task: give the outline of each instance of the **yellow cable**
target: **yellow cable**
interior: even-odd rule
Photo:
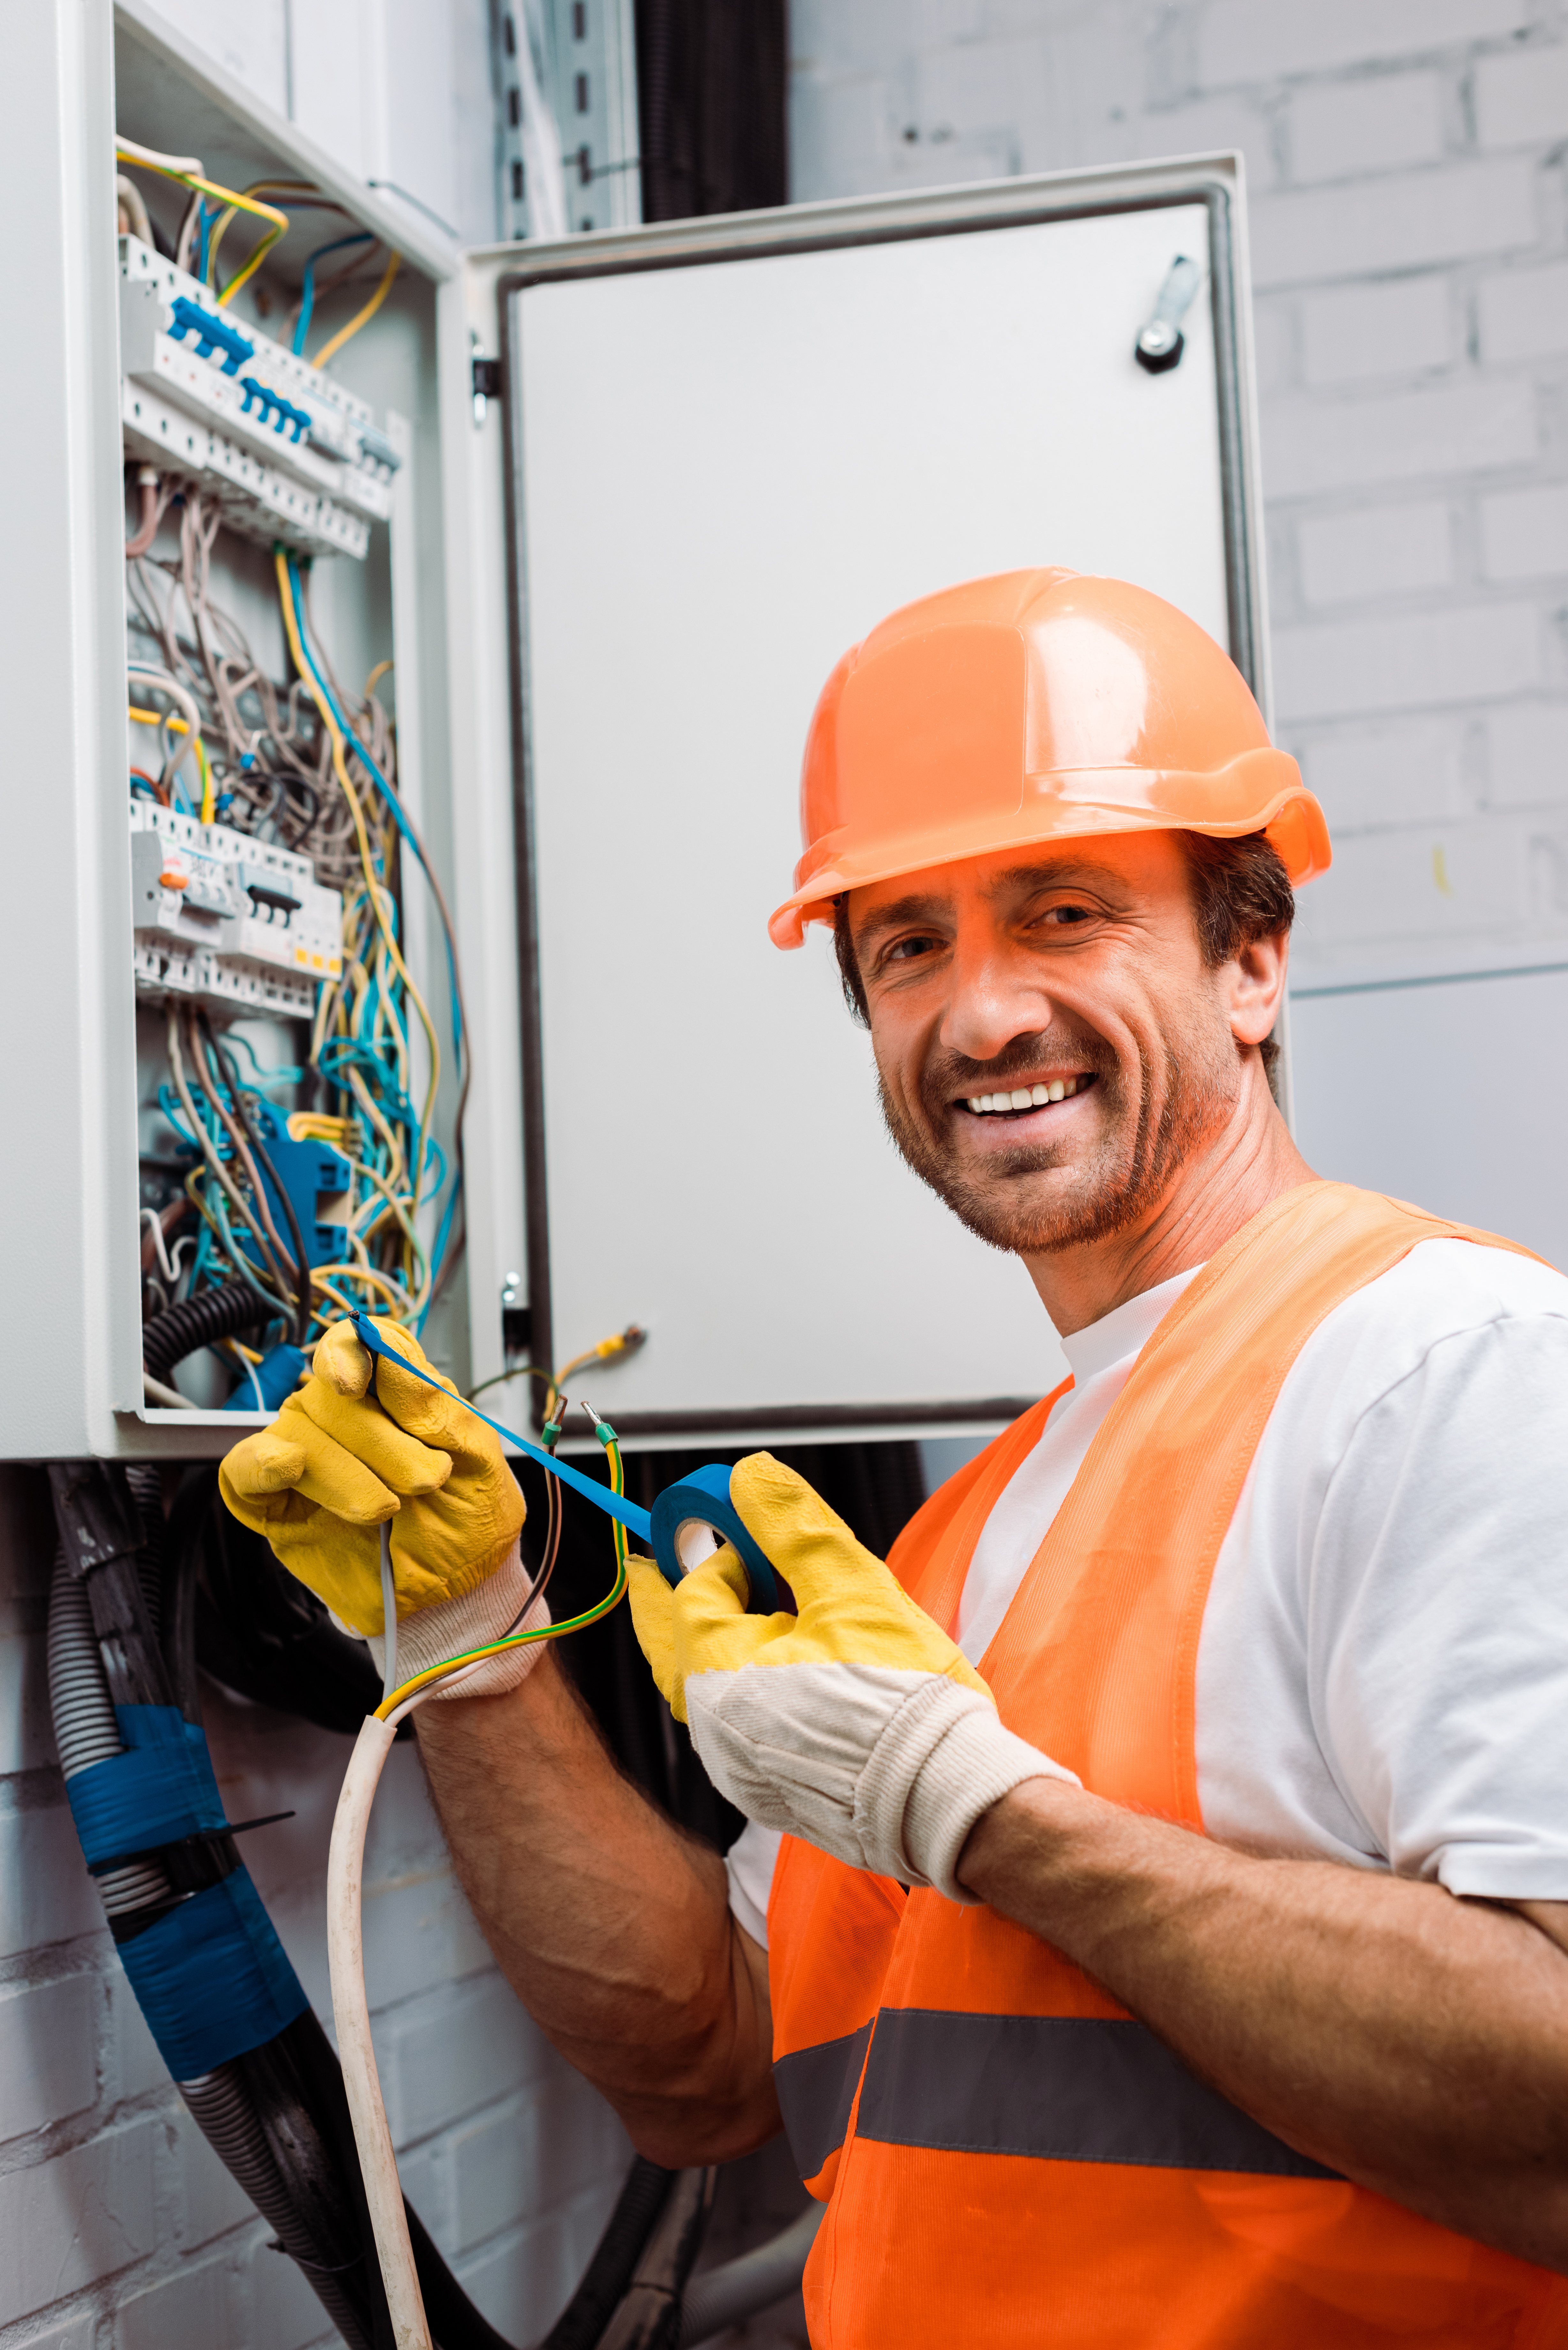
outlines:
[[[231,208],[220,224],[225,225],[234,210],[241,210],[272,224],[242,268],[217,296],[217,307],[224,307],[237,289],[254,275],[267,254],[290,227],[289,216],[276,208],[213,182],[196,172],[173,168],[171,161],[153,160],[149,151],[117,140],[116,158],[146,168],[200,194],[214,196]]]
[[[400,264],[401,255],[394,250],[390,254],[382,277],[376,290],[363,308],[325,345],[315,355],[310,364],[320,369],[369,320],[386,298]]]
[[[518,1632],[447,1659],[419,1673],[388,1693],[375,1711],[378,1719],[388,1721],[395,1710],[433,1682],[465,1666],[519,1647],[557,1638],[592,1624],[609,1612],[622,1598],[628,1585],[628,1549],[626,1530],[618,1519],[612,1519],[617,1565],[615,1582],[605,1598],[581,1615],[527,1632]],[[618,1496],[624,1494],[624,1477],[618,1446],[612,1438],[605,1446],[612,1491]]]
[[[267,194],[281,196],[295,195],[306,196],[320,193],[317,182],[264,179],[249,184],[239,193],[247,199]],[[208,244],[209,273],[215,270],[218,247],[226,228],[234,216],[234,208],[231,207],[210,230]]]
[[[289,1138],[296,1141],[325,1141],[349,1156],[358,1155],[355,1149],[358,1137],[358,1121],[321,1112],[296,1110],[288,1114],[285,1123]]]
[[[387,951],[416,1009],[430,1048],[431,1072],[419,1131],[411,1183],[416,1198],[423,1178],[426,1152],[441,1073],[440,1044],[424,1001],[405,963],[381,903],[381,889],[376,875],[362,809],[348,775],[342,735],[331,709],[318,687],[301,642],[293,606],[286,556],[280,549],[274,557],[284,623],[296,672],[305,682],[331,740],[334,772],[350,810],[369,901]]]
[[[330,1274],[342,1278],[363,1280],[382,1290],[389,1297],[397,1298],[398,1285],[388,1276],[372,1267],[339,1263],[312,1268],[312,1283],[326,1287],[325,1283],[318,1283],[318,1275]]]
[[[165,717],[155,711],[131,706],[127,712],[130,722],[155,726],[167,726],[172,733],[188,733],[190,730],[188,721],[171,715]]]
[[[202,786],[200,820],[203,826],[212,826],[215,817],[215,792],[211,763],[202,740],[198,736],[195,746]]]
[[[509,1638],[446,1660],[420,1673],[392,1690],[375,1711],[377,1719],[389,1721],[393,1711],[432,1683],[460,1668],[525,1645],[552,1640],[591,1625],[611,1611],[624,1596],[628,1581],[625,1565],[618,1562],[618,1575],[609,1593],[593,1607],[576,1617]]]

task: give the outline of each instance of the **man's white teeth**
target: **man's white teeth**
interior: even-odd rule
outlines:
[[[1037,1085],[1030,1089],[1022,1088],[968,1097],[967,1106],[972,1112],[982,1114],[999,1111],[1019,1110],[1059,1101],[1075,1094],[1080,1082],[1076,1076]]]

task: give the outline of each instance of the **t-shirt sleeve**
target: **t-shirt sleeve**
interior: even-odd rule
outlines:
[[[765,1950],[768,1942],[767,1913],[774,1874],[782,1841],[782,1831],[749,1822],[726,1856],[725,1863],[729,1882],[729,1906],[737,1921]]]
[[[1300,1563],[1312,1701],[1323,1752],[1352,1812],[1366,1825],[1369,1853],[1386,1856],[1397,1873],[1438,1880],[1457,1895],[1568,1900],[1568,1317],[1543,1313],[1507,1315],[1438,1339],[1416,1367],[1360,1415],[1325,1491],[1315,1530]]]

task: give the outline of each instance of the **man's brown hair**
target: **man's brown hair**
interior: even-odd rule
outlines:
[[[1288,932],[1294,920],[1294,895],[1282,858],[1262,831],[1227,839],[1179,829],[1178,835],[1187,859],[1199,941],[1205,965],[1215,970],[1257,941]],[[845,894],[835,899],[835,947],[846,1005],[861,1024],[868,1024],[868,1005],[855,955]],[[1280,1048],[1272,1035],[1260,1047],[1265,1071],[1272,1076]]]

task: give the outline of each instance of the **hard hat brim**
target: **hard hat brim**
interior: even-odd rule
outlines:
[[[1024,848],[1075,838],[1179,828],[1226,838],[1263,831],[1281,857],[1291,882],[1296,888],[1330,868],[1332,852],[1324,813],[1290,755],[1271,747],[1247,751],[1213,774],[1127,768],[1065,769],[1024,777],[1019,809],[1009,822],[992,811],[967,826],[961,820],[898,836],[882,835],[870,851],[857,851],[842,832],[822,837],[796,868],[797,889],[769,920],[769,936],[780,949],[800,947],[808,923],[833,921],[833,899],[847,890],[1014,847]]]

